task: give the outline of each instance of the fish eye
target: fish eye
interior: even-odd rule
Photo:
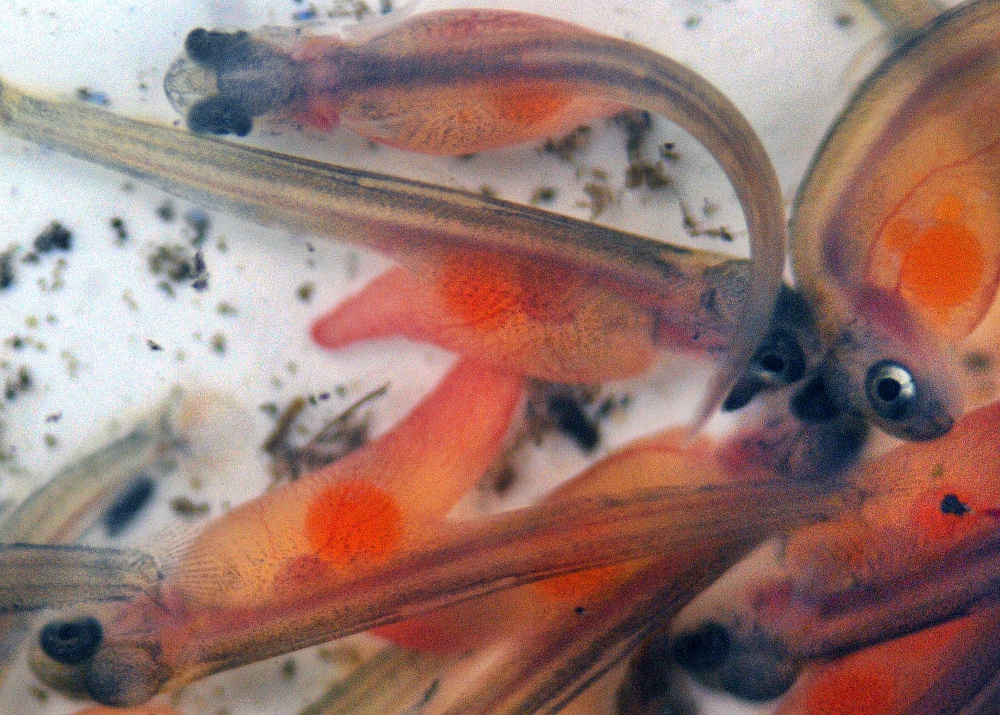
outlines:
[[[871,406],[880,417],[893,421],[901,421],[911,416],[916,409],[919,393],[915,379],[909,369],[896,361],[886,360],[875,364],[869,370],[866,377],[866,395]]]
[[[753,702],[763,702],[780,696],[790,688],[801,668],[795,658],[791,657],[783,644],[755,628],[750,630],[732,628],[715,621],[707,621],[693,630],[679,634],[673,640],[671,651],[675,662],[697,680],[708,687],[724,691],[739,698]]]
[[[193,105],[189,111],[187,118],[188,127],[192,132],[199,133],[221,135],[233,134],[240,137],[245,136],[252,130],[253,121],[250,113],[240,101],[225,98],[218,96],[213,96],[205,99]]]
[[[784,331],[775,331],[767,336],[752,358],[752,363],[761,378],[777,384],[787,385],[797,381],[804,376],[806,368],[806,360],[805,355],[798,341],[791,335]]]
[[[674,639],[671,649],[674,659],[679,665],[689,671],[698,672],[713,670],[720,667],[730,655],[731,641],[728,629],[719,623],[709,621],[695,630],[683,634]]]
[[[807,367],[805,353],[795,336],[783,330],[773,330],[766,337],[754,354],[748,367],[738,380],[722,405],[723,411],[732,411],[743,407],[762,391],[779,388],[796,382],[804,376]]]
[[[185,40],[184,47],[190,58],[197,63],[211,67],[216,67],[233,47],[247,40],[249,36],[245,31],[241,31],[232,33],[216,31],[210,31],[203,28],[196,28],[189,33]]]
[[[39,644],[43,652],[54,661],[66,665],[76,665],[91,659],[99,648],[103,639],[103,630],[99,621],[92,617],[83,617],[72,620],[59,620],[48,623],[40,631]]]

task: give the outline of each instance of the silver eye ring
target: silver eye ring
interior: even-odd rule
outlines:
[[[890,360],[884,360],[872,366],[866,375],[866,394],[869,404],[880,417],[893,421],[903,421],[914,413],[919,397],[919,390],[911,371],[900,363]]]

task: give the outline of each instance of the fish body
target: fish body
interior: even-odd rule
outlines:
[[[461,9],[405,15],[403,20],[362,23],[346,35],[314,36],[294,29],[266,28],[257,32],[193,30],[185,40],[186,53],[167,74],[166,89],[185,114],[191,130],[217,134],[247,134],[255,118],[267,114],[322,131],[343,126],[374,141],[421,153],[460,156],[570,132],[582,123],[620,112],[624,104],[591,98],[577,91],[570,63],[562,75],[520,77],[502,69],[507,57],[539,50],[561,53],[570,43],[581,47],[597,35],[579,26],[538,15],[506,11]],[[196,102],[184,88],[200,83],[215,91]]]

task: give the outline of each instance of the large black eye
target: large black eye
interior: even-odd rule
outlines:
[[[92,617],[84,617],[73,620],[53,621],[45,625],[40,632],[39,643],[43,652],[56,662],[68,665],[77,665],[90,659],[97,651],[101,644],[103,637],[102,627],[98,620]]]
[[[785,331],[774,331],[767,336],[754,355],[751,363],[756,372],[758,377],[771,383],[787,385],[797,381],[803,377],[806,367],[806,359],[802,349],[795,337]]]
[[[253,122],[251,114],[240,101],[219,96],[211,96],[193,105],[188,112],[187,119],[188,128],[193,132],[197,133],[221,135],[233,134],[237,136],[245,136],[252,130]]]
[[[217,68],[227,54],[242,43],[246,42],[249,36],[245,31],[230,33],[218,31],[210,31],[203,28],[196,28],[189,33],[185,40],[185,49],[191,59],[197,63],[208,67]]]
[[[720,667],[729,656],[731,644],[730,634],[726,627],[718,623],[709,621],[695,630],[681,634],[674,639],[671,650],[675,661],[682,667],[689,671],[698,672],[713,670]]]
[[[791,334],[782,330],[773,330],[765,338],[753,356],[746,370],[739,378],[722,406],[723,411],[732,411],[744,407],[759,393],[765,390],[775,389],[794,383],[802,378],[806,369],[806,358],[798,340]]]
[[[873,365],[868,371],[866,379],[866,392],[868,401],[877,414],[886,420],[901,421],[911,416],[916,409],[919,395],[917,386],[912,374],[906,367],[894,361],[886,360]]]

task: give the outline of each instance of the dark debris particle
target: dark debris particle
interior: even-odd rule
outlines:
[[[681,157],[673,142],[667,141],[660,145],[658,152],[661,158],[669,162],[675,162],[679,161]]]
[[[262,450],[271,456],[271,471],[275,481],[293,481],[302,475],[319,469],[341,459],[366,444],[369,437],[369,414],[358,414],[362,407],[385,394],[389,387],[388,383],[359,398],[333,419],[329,421],[303,445],[299,446],[292,443],[291,439],[296,421],[308,405],[317,403],[307,398],[297,397],[281,412],[274,429],[262,445]]]
[[[598,425],[584,410],[583,405],[569,394],[556,394],[549,397],[547,409],[561,431],[572,439],[583,451],[588,453],[593,451],[600,441],[600,433]]]
[[[591,218],[596,218],[603,214],[608,208],[616,203],[617,199],[612,191],[605,183],[599,182],[588,182],[583,185],[583,190],[589,199],[589,206],[591,210]]]
[[[279,410],[278,405],[272,402],[262,403],[264,404],[259,405],[258,409],[263,412],[273,417],[279,417]]]
[[[544,153],[551,154],[568,163],[573,163],[575,156],[586,149],[590,142],[592,130],[588,125],[582,125],[571,132],[561,137],[547,139],[540,149]]]
[[[46,254],[56,250],[65,251],[71,250],[72,246],[72,233],[57,221],[54,221],[34,239],[32,245],[35,252],[40,255]]]
[[[51,413],[45,417],[45,423],[56,423],[60,421],[63,413],[61,411],[59,412]]]
[[[298,299],[304,303],[309,303],[313,296],[315,289],[315,284],[311,282],[306,282],[299,286],[296,292]]]
[[[281,675],[283,679],[291,681],[295,678],[297,671],[297,661],[293,658],[288,658],[283,663],[281,669]]]
[[[147,261],[150,271],[153,275],[162,276],[175,283],[180,283],[190,281],[193,288],[197,290],[205,290],[208,286],[208,278],[207,267],[202,253],[198,250],[192,254],[187,247],[175,245],[159,245]],[[167,295],[172,295],[173,291],[169,290]]]
[[[133,523],[141,511],[150,503],[155,492],[156,482],[149,476],[141,473],[117,495],[114,500],[104,513],[102,519],[107,536],[114,537],[122,532]]]
[[[156,352],[164,350],[163,346],[151,339],[147,339],[146,341],[148,348],[152,351]]]
[[[726,226],[714,226],[706,227],[699,221],[688,207],[685,202],[681,201],[680,204],[683,217],[683,227],[688,236],[694,238],[704,237],[721,239],[726,242],[731,242],[735,239],[733,234]]]
[[[157,216],[163,221],[168,223],[173,221],[176,217],[176,209],[171,201],[166,201],[156,209]]]
[[[577,606],[573,608],[576,615],[582,615],[586,613],[586,609],[581,606]]]
[[[294,423],[307,405],[306,399],[301,397],[295,397],[284,410],[280,410],[274,403],[261,404],[261,409],[271,415],[276,416],[278,421],[271,433],[261,446],[262,451],[274,455],[287,441]]]
[[[110,101],[108,95],[103,92],[97,91],[85,86],[77,87],[76,94],[77,99],[81,101],[103,107],[109,106]]]
[[[184,220],[189,233],[189,239],[192,245],[196,247],[202,246],[206,239],[210,225],[210,216],[201,209],[192,209],[185,213]]]
[[[662,162],[650,163],[643,160],[638,160],[629,164],[626,172],[625,185],[629,188],[645,188],[652,191],[662,190],[672,186],[672,179],[664,173]]]
[[[177,514],[187,517],[198,516],[206,514],[211,510],[208,502],[195,502],[187,496],[179,496],[170,501],[170,508]]]
[[[550,203],[557,197],[557,191],[554,187],[548,186],[539,187],[534,190],[530,198],[530,203],[534,205],[546,203]]]
[[[163,275],[173,281],[182,281],[191,278],[194,274],[193,258],[182,247],[174,246],[159,246],[155,252],[149,259],[149,268],[154,275]]]
[[[109,221],[109,225],[115,235],[115,240],[119,245],[124,243],[128,240],[129,236],[124,220],[118,216],[114,216]]]
[[[527,403],[525,409],[525,427],[522,439],[530,440],[539,446],[547,433],[557,431],[569,437],[585,451],[589,451],[597,447],[600,441],[600,423],[612,418],[631,405],[632,397],[627,393],[603,393],[600,385],[581,385],[573,386],[561,385],[533,379],[529,384]]]
[[[619,395],[611,395],[604,398],[598,405],[596,416],[602,420],[613,417],[616,413],[628,409],[631,405],[633,397],[629,394],[623,394]]]
[[[837,28],[846,29],[855,25],[855,17],[847,13],[839,13],[834,19],[834,24]]]
[[[14,400],[19,395],[28,392],[33,387],[33,379],[29,368],[24,365],[20,365],[12,377],[7,378],[4,385],[4,398],[8,401]]]
[[[634,161],[642,158],[642,153],[647,139],[653,127],[652,117],[649,112],[640,110],[627,110],[614,115],[611,119],[611,124],[624,132],[626,141],[626,152],[629,159]]]
[[[14,265],[17,247],[12,247],[0,254],[0,290],[4,290],[9,288],[14,284],[16,277]]]
[[[220,333],[214,333],[210,340],[210,346],[213,351],[214,352],[221,355],[226,353],[227,347],[227,340],[224,334]]]
[[[316,18],[318,14],[318,10],[315,5],[311,5],[307,8],[293,13],[292,19],[295,21],[300,22],[311,20]]]
[[[953,515],[957,517],[963,516],[972,510],[960,500],[956,494],[947,494],[942,499],[940,508],[942,513],[948,515]]]

